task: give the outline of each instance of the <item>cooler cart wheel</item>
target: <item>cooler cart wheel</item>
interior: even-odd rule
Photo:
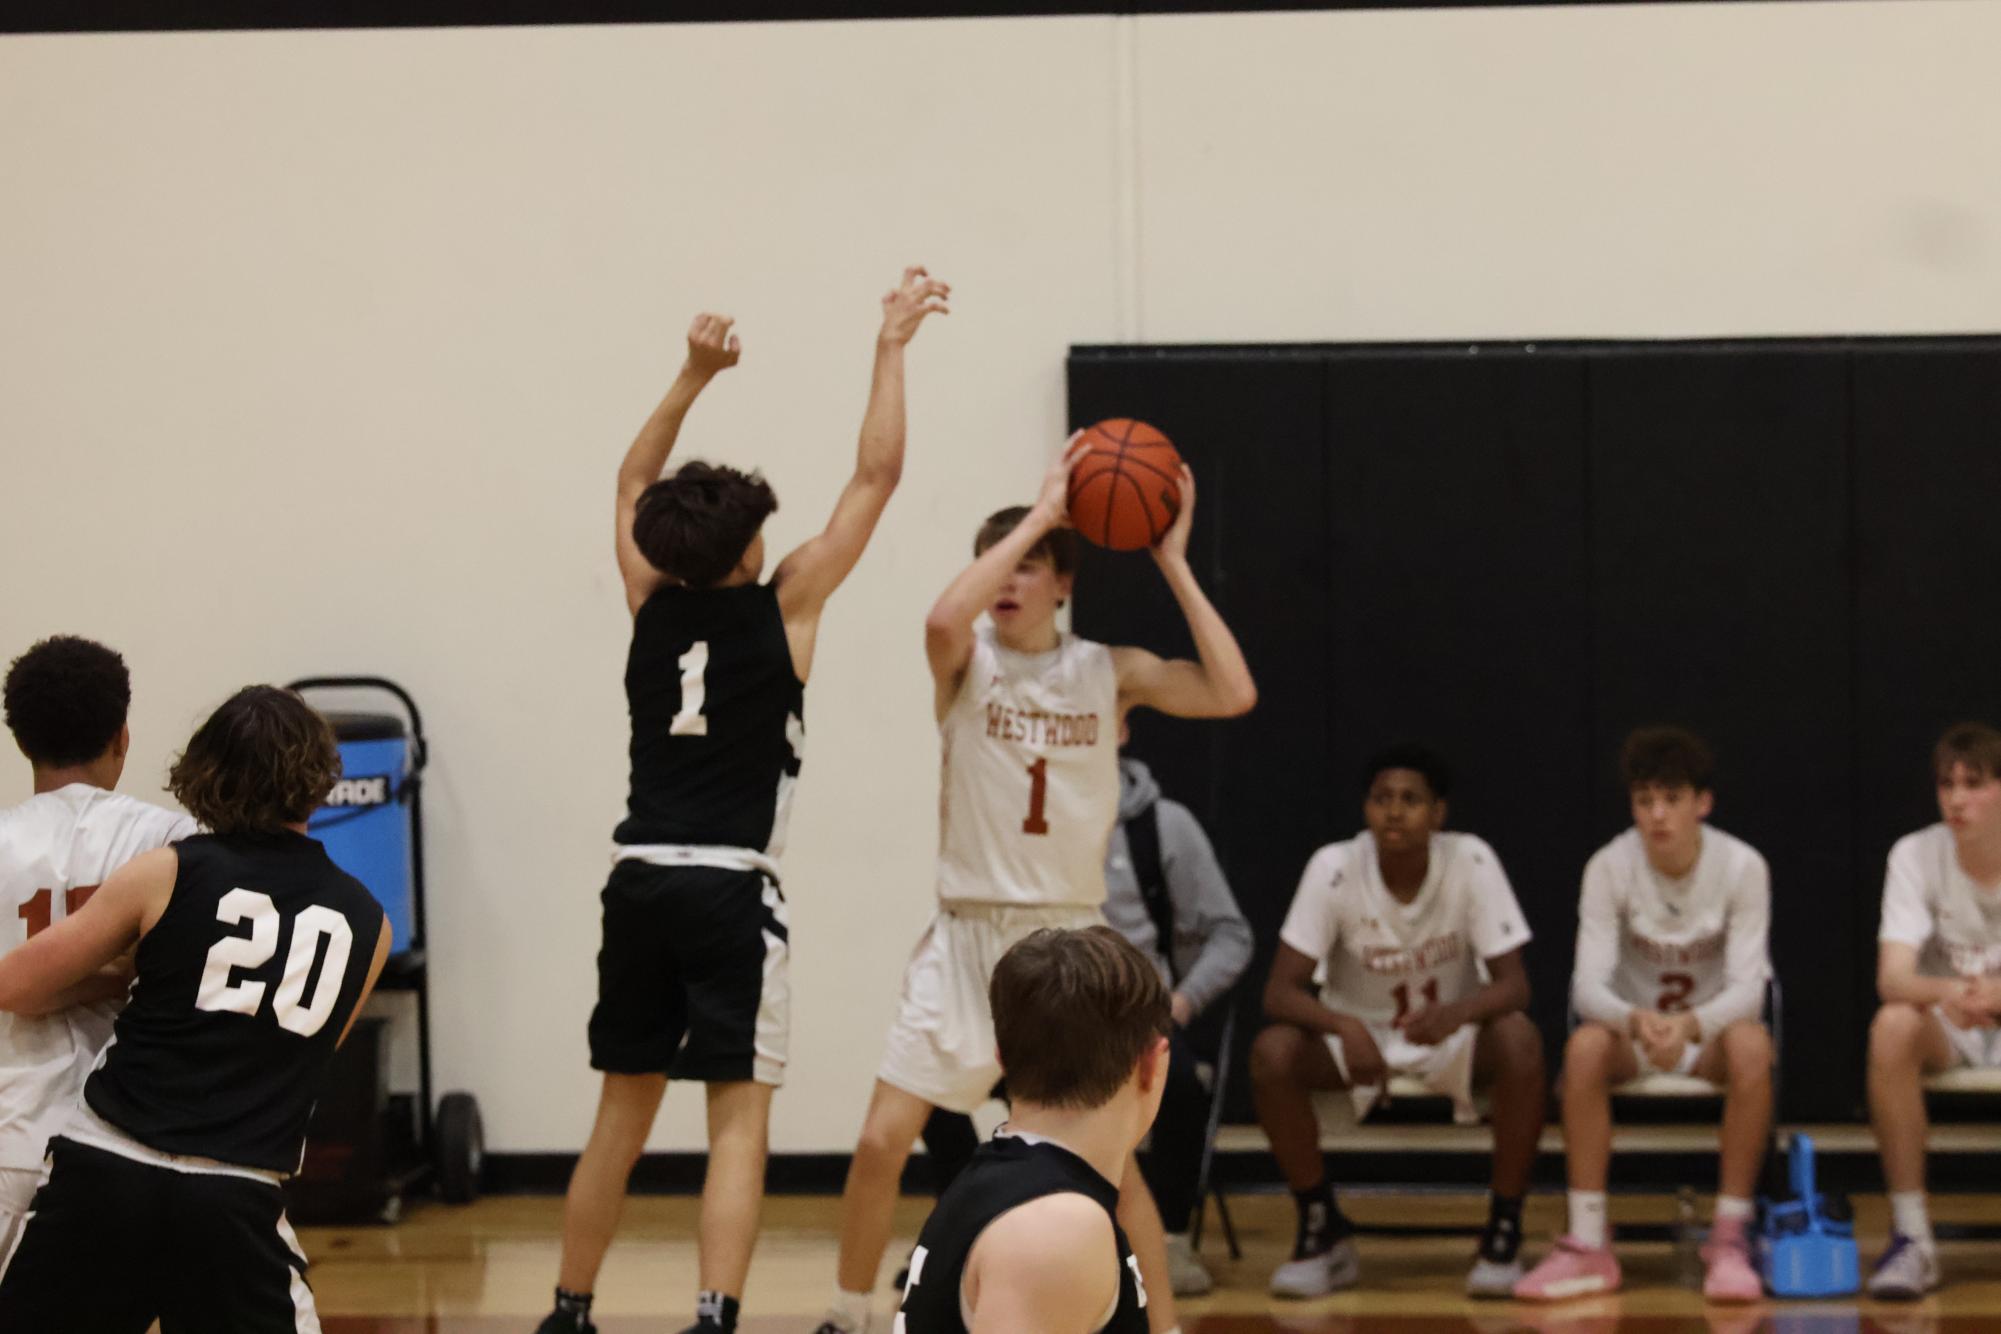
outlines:
[[[461,1204],[473,1202],[479,1195],[484,1151],[483,1125],[477,1102],[470,1092],[455,1091],[444,1096],[438,1107],[434,1128],[435,1149],[440,1195],[446,1203]]]

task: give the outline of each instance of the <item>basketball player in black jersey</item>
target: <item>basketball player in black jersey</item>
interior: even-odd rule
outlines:
[[[1156,970],[1143,955],[1108,926],[1076,930],[1045,929],[1028,936],[1001,957],[989,987],[996,1038],[1011,1097],[1010,1120],[943,1194],[914,1250],[897,1326],[903,1334],[1145,1334],[1147,1297],[1138,1262],[1116,1217],[1121,1176],[1158,1110],[1169,1066],[1170,997]]]
[[[292,692],[254,685],[230,698],[197,730],[171,771],[170,790],[211,833],[140,855],[113,873],[81,908],[0,959],[0,1009],[29,1009],[136,948],[136,981],[69,1126],[52,1141],[45,1178],[0,1283],[0,1330],[82,1334],[142,1334],[157,1317],[164,1334],[269,1334],[320,1329],[299,1246],[285,1217],[280,1182],[301,1165],[306,1128],[326,1066],[373,986],[392,944],[384,912],[361,884],[337,868],[304,828],[341,773],[339,754],[326,723]]]
[[[604,1074],[596,1122],[569,1184],[556,1304],[538,1334],[588,1332],[592,1289],[669,1077],[706,1083],[710,1150],[702,1207],[696,1330],[733,1330],[761,1211],[770,1100],[787,1061],[787,929],[777,870],[803,738],[803,700],[822,608],[861,556],[900,476],[905,443],[904,352],[925,317],[945,311],[950,289],[914,266],[885,298],[856,467],[824,530],[783,559],[765,583],[762,525],[778,504],[761,475],[694,461],[661,477],[689,407],[714,375],[737,364],[741,347],[726,316],[697,317],[681,372],[632,445],[617,474],[616,553],[635,626],[625,676],[632,728],[629,812],[614,834],[616,863],[604,891],[598,1001],[589,1025],[592,1066]]]

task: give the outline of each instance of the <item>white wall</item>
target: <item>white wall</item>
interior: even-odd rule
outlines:
[[[1062,426],[1062,353],[1069,342],[1966,331],[2001,328],[2001,105],[1983,58],[2001,45],[2001,6],[1856,4],[376,33],[0,39],[0,558],[0,651],[59,630],[93,634],[125,650],[137,682],[129,791],[150,794],[191,723],[236,684],[324,671],[376,671],[405,681],[424,703],[435,748],[430,821],[440,1078],[480,1093],[495,1150],[560,1150],[580,1144],[594,1098],[583,1049],[606,839],[622,801],[624,616],[609,550],[610,476],[624,445],[671,373],[688,314],[711,305],[739,316],[748,354],[690,419],[685,448],[764,466],[786,502],[771,533],[779,550],[811,531],[850,465],[879,291],[912,259],[955,282],[955,314],[925,330],[912,354],[911,465],[876,543],[828,620],[809,698],[810,742],[786,876],[795,917],[795,1061],[773,1134],[781,1151],[849,1148],[909,950],[929,904],[936,764],[916,623],[988,508],[1024,496]],[[682,1094],[660,1124],[658,1148],[699,1145],[698,1101]],[[0,801],[26,794],[20,767],[0,771]]]

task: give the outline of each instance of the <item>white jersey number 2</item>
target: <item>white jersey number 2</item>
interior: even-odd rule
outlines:
[[[291,947],[271,1007],[280,1026],[303,1037],[311,1037],[325,1025],[336,1004],[352,947],[352,931],[346,919],[330,908],[314,904],[294,918]],[[260,968],[275,955],[282,925],[281,915],[268,895],[238,887],[220,898],[216,919],[229,926],[249,922],[249,936],[225,936],[210,949],[195,1000],[198,1010],[256,1015],[262,1005],[267,984],[252,980],[230,981],[233,970]],[[325,960],[308,998],[306,994],[322,938],[328,942]]]

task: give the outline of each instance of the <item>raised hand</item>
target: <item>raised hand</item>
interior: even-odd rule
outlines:
[[[882,297],[883,323],[879,338],[881,342],[899,346],[907,344],[914,336],[926,316],[932,314],[949,314],[950,285],[932,278],[921,265],[905,269],[901,285]]]
[[[1067,500],[1070,474],[1075,464],[1089,449],[1083,438],[1084,432],[1080,430],[1070,437],[1063,450],[1047,469],[1035,505],[1054,526],[1068,526]]]
[[[731,333],[733,317],[704,313],[694,318],[687,336],[688,349],[685,367],[688,372],[705,378],[736,365],[741,357],[740,339]]]
[[[1180,485],[1180,508],[1174,522],[1153,549],[1157,560],[1185,561],[1195,507],[1196,491],[1191,469],[1184,463],[1181,468]]]

